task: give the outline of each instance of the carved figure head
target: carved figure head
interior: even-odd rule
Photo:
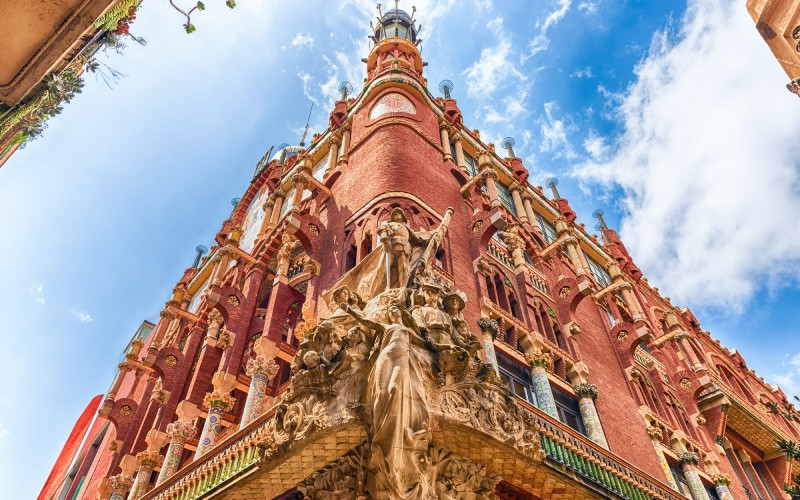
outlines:
[[[348,286],[344,285],[334,290],[332,296],[333,300],[333,304],[337,305],[344,303],[350,303],[351,299],[351,292]]]
[[[423,294],[425,302],[425,305],[435,307],[438,305],[438,302],[442,292],[441,288],[436,286],[428,285],[423,285]]]
[[[391,212],[391,220],[394,222],[398,222],[407,223],[407,219],[402,209],[398,207],[395,207]]]
[[[460,291],[455,291],[457,292],[450,293],[444,296],[443,301],[444,307],[448,314],[453,315],[458,315],[464,309],[466,301],[466,295]]]

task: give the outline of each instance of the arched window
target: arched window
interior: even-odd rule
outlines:
[[[373,247],[372,236],[368,233],[366,233],[361,243],[360,254],[360,260],[362,260],[371,252]]]
[[[435,255],[435,265],[441,269],[447,272],[448,271],[447,258],[445,250],[443,248],[439,248]]]
[[[356,266],[357,262],[357,249],[355,245],[356,244],[352,244],[346,254],[345,259],[345,271],[348,271]]]

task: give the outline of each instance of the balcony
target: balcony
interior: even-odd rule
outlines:
[[[431,425],[434,443],[484,465],[491,473],[501,475],[504,481],[532,492],[544,498],[623,498],[641,500],[659,499],[676,500],[684,498],[664,484],[564,425],[522,399],[501,398],[490,408],[461,412],[476,402],[468,398],[462,401],[466,405],[447,411],[442,394],[448,389],[451,395],[463,396],[476,389],[484,401],[493,400],[492,395],[506,394],[499,387],[486,383],[451,386],[431,396]],[[285,442],[278,454],[269,455],[265,448],[265,439],[273,440],[276,416],[279,409],[275,407],[257,420],[223,440],[204,457],[187,465],[172,477],[145,495],[146,499],[186,500],[219,495],[224,498],[268,498],[281,494],[312,474],[365,441],[364,424],[358,417],[306,434],[302,438]],[[503,438],[503,430],[491,427],[490,419],[480,419],[480,411],[498,411],[515,418],[531,431],[533,452]]]

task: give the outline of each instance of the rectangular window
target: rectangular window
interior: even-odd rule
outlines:
[[[518,216],[515,205],[514,206],[513,198],[509,189],[503,182],[497,181],[496,184],[498,196],[501,201],[509,210],[513,215]]]
[[[501,381],[509,390],[509,391],[530,403],[536,406],[536,401],[530,380],[530,373],[529,369],[516,363],[512,360],[508,359],[503,355],[498,353],[497,358]]]
[[[464,158],[467,170],[471,177],[474,177],[477,173],[477,167],[475,159],[471,157],[468,153],[464,152]]]
[[[544,236],[548,244],[552,243],[556,240],[557,236],[556,231],[554,226],[545,219],[537,212],[536,214],[537,220],[544,234]]]
[[[555,387],[552,387],[553,394],[559,419],[563,423],[580,433],[586,436],[586,433],[579,410],[578,402],[569,394]]]
[[[603,266],[587,254],[584,251],[584,254],[589,265],[590,269],[596,280],[599,285],[603,288],[611,284],[611,277]]]

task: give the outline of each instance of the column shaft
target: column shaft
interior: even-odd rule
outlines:
[[[594,401],[591,397],[583,397],[579,399],[579,410],[589,439],[608,450],[608,444],[601,425]]]
[[[162,467],[157,478],[156,484],[157,486],[176,473],[179,467],[185,444],[183,441],[174,440],[169,444]]]
[[[496,173],[490,171],[490,175],[487,175],[485,179],[487,191],[490,199],[490,206],[499,206],[501,202],[499,199],[497,190],[495,180]]]
[[[340,141],[336,138],[331,138],[330,146],[326,168],[324,175],[325,178],[332,173],[335,169],[339,151],[339,147]]]
[[[218,435],[222,429],[222,416],[224,409],[220,406],[213,405],[208,408],[208,412],[199,440],[198,446],[194,456],[195,460],[199,458],[214,446]]]
[[[351,131],[348,125],[344,130],[342,136],[342,143],[341,147],[339,151],[339,158],[338,160],[341,164],[342,162],[346,163],[348,158],[348,152],[350,144]]]
[[[715,488],[718,496],[720,500],[735,500],[727,485],[716,485]]]
[[[264,402],[267,396],[267,392],[269,384],[269,378],[263,373],[258,372],[253,374],[251,380],[240,427],[244,427],[260,416],[263,409]]]
[[[270,223],[270,227],[275,227],[277,224],[281,213],[284,200],[284,197],[278,194],[275,199],[275,204],[272,213]]]
[[[549,382],[546,369],[541,366],[534,366],[532,369],[532,374],[531,378],[532,386],[536,399],[537,406],[546,413],[556,419],[558,419],[558,415],[553,394]]]
[[[710,500],[700,477],[695,466],[688,463],[683,463],[683,471],[689,485],[692,497],[696,500]]]
[[[486,353],[487,362],[493,367],[495,371],[499,374],[499,371],[496,354],[492,336],[490,333],[486,332],[482,334],[484,348]]]
[[[652,441],[656,455],[664,473],[668,483],[673,490],[679,491],[678,486],[670,469],[669,463],[666,458],[660,443],[658,440],[653,439]]]
[[[460,170],[469,178],[469,173],[467,169],[463,149],[462,138],[458,133],[454,137],[455,152],[456,156],[455,160]]]
[[[440,126],[441,144],[444,151],[443,157],[445,161],[453,161],[450,149],[450,145],[448,128],[445,124],[441,124]]]
[[[129,495],[127,500],[136,500],[145,494],[147,491],[151,474],[152,474],[153,466],[148,464],[144,464],[139,467]]]
[[[521,197],[519,191],[519,187],[517,187],[511,190],[512,199],[517,213],[517,218],[522,222],[528,222],[528,217],[522,202]]]

